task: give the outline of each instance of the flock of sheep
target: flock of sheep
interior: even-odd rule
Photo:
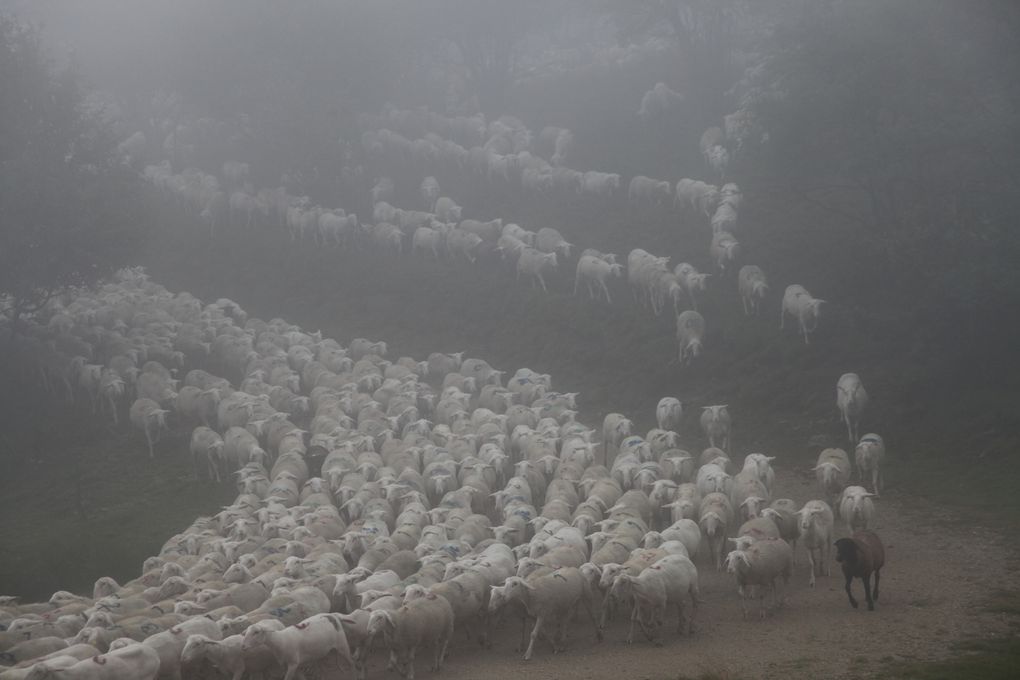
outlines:
[[[170,427],[192,431],[190,449],[196,474],[236,485],[236,500],[213,517],[200,517],[143,563],[141,576],[124,584],[100,577],[90,597],[59,591],[46,603],[18,605],[15,598],[0,597],[0,662],[17,666],[0,673],[0,679],[83,678],[286,677],[315,666],[331,677],[363,676],[371,655],[381,652],[389,667],[412,679],[417,651],[428,648],[431,668],[440,669],[453,631],[462,630],[487,645],[491,629],[519,620],[524,659],[531,659],[542,640],[562,651],[576,612],[584,610],[598,640],[613,616],[629,616],[629,642],[638,630],[659,645],[674,610],[679,632],[688,632],[702,602],[698,568],[727,568],[744,602],[757,595],[763,619],[769,589],[776,604],[794,569],[793,549],[799,542],[808,554],[810,583],[828,570],[838,515],[852,536],[835,542],[851,604],[850,578],[863,577],[868,605],[872,607],[884,554],[872,528],[884,446],[877,434],[863,435],[855,449],[857,475],[871,478],[872,492],[849,483],[854,466],[841,448],[821,451],[816,468],[819,497],[805,502],[774,497],[773,457],[750,452],[736,465],[730,454],[731,417],[725,404],[705,407],[698,420],[708,447],[695,454],[679,400],[663,397],[655,413],[658,426],[641,436],[623,413],[609,413],[598,430],[576,420],[576,394],[554,392],[550,376],[522,368],[507,378],[483,360],[442,353],[388,360],[386,343],[354,338],[347,347],[282,321],[251,318],[229,299],[206,305],[187,293],[172,294],[137,270],[124,270],[115,281],[70,300],[56,300],[32,321],[18,348],[20,365],[50,389],[54,399],[71,399],[116,421],[125,410],[152,453]],[[838,381],[837,404],[853,438],[868,398],[856,374]]]
[[[258,221],[287,230],[294,244],[311,241],[320,246],[375,249],[399,257],[407,252],[439,261],[442,257],[474,263],[480,259],[501,261],[521,278],[548,293],[547,278],[569,261],[577,248],[553,227],[528,230],[499,218],[487,220],[464,218],[462,206],[444,194],[434,174],[426,174],[419,185],[420,209],[395,207],[395,182],[380,176],[371,188],[372,223],[340,208],[327,209],[281,187],[255,192],[248,181],[250,166],[232,160],[224,163],[221,178],[194,168],[175,174],[168,162],[145,167],[144,176],[168,196],[208,222],[214,233],[226,220],[249,229]],[[468,174],[532,195],[607,201],[622,193],[623,179],[616,173],[574,170],[565,165],[574,146],[574,135],[565,128],[545,127],[537,137],[517,118],[506,115],[487,123],[483,115],[449,117],[423,110],[402,110],[390,107],[378,116],[362,116],[362,151],[373,165],[460,176]],[[658,315],[671,308],[675,314],[679,361],[686,364],[701,352],[706,322],[698,308],[698,299],[706,290],[710,276],[686,261],[669,267],[670,257],[655,255],[639,248],[631,250],[624,265],[615,254],[587,248],[577,253],[572,292],[611,303],[610,280],[625,277],[637,301]],[[708,253],[722,275],[742,260],[741,244],[735,235],[744,194],[734,182],[719,186],[686,178],[675,184],[640,175],[631,178],[626,187],[629,203],[652,210],[673,204],[683,209],[689,220],[708,220],[713,230]],[[706,162],[722,177],[731,148],[738,150],[755,129],[742,111],[725,116],[723,127],[709,128],[699,142]],[[823,300],[813,297],[802,285],[787,286],[780,306],[780,328],[788,317],[795,319],[806,344],[817,325]],[[757,314],[770,289],[765,272],[758,265],[744,264],[737,273],[737,285],[745,314]],[[646,94],[642,109],[661,99],[678,96],[661,83]],[[352,177],[364,171],[359,167],[344,169]]]

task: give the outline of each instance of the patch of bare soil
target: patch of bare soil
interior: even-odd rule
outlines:
[[[596,644],[594,631],[583,615],[573,627],[567,652],[554,655],[548,642],[538,642],[534,659],[525,663],[517,649],[519,628],[509,619],[495,632],[491,650],[484,650],[457,631],[443,671],[435,676],[451,680],[499,680],[523,677],[536,680],[574,678],[674,679],[711,672],[727,678],[866,678],[893,661],[938,659],[952,654],[952,644],[973,637],[991,637],[1009,633],[1005,616],[987,610],[988,600],[997,589],[1020,587],[1017,571],[1007,568],[1015,553],[999,533],[959,523],[950,510],[943,510],[918,498],[879,498],[876,530],[886,545],[887,564],[882,573],[880,598],[873,613],[866,610],[860,579],[853,584],[861,609],[853,611],[847,600],[838,563],[831,559],[831,576],[819,576],[815,589],[808,586],[808,566],[804,549],[798,545],[794,575],[788,588],[785,605],[759,621],[756,601],[749,606],[749,620],[743,620],[733,575],[717,572],[703,552],[697,559],[703,603],[695,615],[696,631],[689,637],[677,637],[675,611],[667,618],[665,646],[656,648],[638,631],[631,646],[625,642],[629,623],[621,615],[607,626],[604,643]],[[813,476],[778,470],[776,496],[793,498],[802,503],[818,496]],[[382,654],[376,652],[369,669],[369,678],[394,677],[385,671]],[[422,650],[416,663],[418,674],[428,674],[431,652]],[[837,538],[848,534],[845,527],[837,526]]]

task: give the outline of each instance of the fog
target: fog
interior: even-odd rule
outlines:
[[[358,646],[362,632],[360,591],[387,589],[430,622],[416,663],[420,674],[448,641],[444,678],[515,677],[527,666],[551,677],[904,677],[925,671],[980,678],[1017,659],[1015,547],[1003,539],[1016,529],[1020,308],[1017,178],[1020,174],[1020,4],[1005,1],[883,0],[0,0],[0,356],[0,414],[0,584],[0,616],[0,664],[34,660],[73,641],[107,652],[115,630],[139,642],[174,625],[208,626],[207,607],[224,635],[254,630],[237,613],[345,630],[359,671],[388,677],[383,646],[405,652],[388,632],[373,650]],[[164,677],[182,663],[185,678],[229,676],[182,651],[153,662],[133,644],[130,677]],[[666,579],[659,605],[603,574],[622,562],[637,579]],[[496,587],[551,629],[521,641],[513,608],[501,612]],[[111,621],[74,618],[103,599]],[[523,586],[509,576],[541,567]],[[958,658],[968,640],[979,653]]]

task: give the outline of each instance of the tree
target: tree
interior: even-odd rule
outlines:
[[[12,320],[12,332],[16,332],[19,319],[40,309],[54,295],[71,286],[91,285],[127,262],[144,235],[139,228],[139,178],[118,156],[116,139],[101,112],[89,107],[78,78],[72,68],[58,70],[43,50],[38,30],[6,16],[0,16],[0,109],[0,312]]]

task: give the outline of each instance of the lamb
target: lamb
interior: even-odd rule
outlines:
[[[497,242],[501,235],[503,224],[501,217],[487,222],[476,220],[467,219],[460,222],[457,228],[478,235],[484,242],[493,243]]]
[[[834,528],[834,520],[832,510],[828,504],[820,500],[810,500],[796,513],[798,520],[798,532],[807,551],[809,564],[811,570],[809,585],[814,588],[816,574],[820,574],[824,570],[825,575],[829,576],[829,558]]]
[[[856,373],[846,373],[841,376],[837,383],[837,406],[841,414],[841,418],[847,426],[848,436],[851,443],[858,441],[859,433],[859,420],[868,403],[868,396],[859,377]]]
[[[789,498],[774,499],[768,507],[761,510],[761,516],[772,520],[779,529],[780,537],[790,543],[794,551],[794,560],[796,564],[796,546],[800,533],[799,528],[796,502]]]
[[[166,415],[171,411],[161,408],[159,404],[149,398],[138,398],[132,405],[129,412],[129,419],[133,426],[144,433],[148,446],[150,457],[154,459],[154,446],[158,441],[162,433],[167,432]]]
[[[574,244],[567,242],[560,232],[554,228],[542,227],[537,231],[534,248],[544,253],[555,253],[565,258],[569,258],[571,249]]]
[[[413,234],[412,239],[412,253],[431,251],[436,260],[440,259],[439,254],[440,250],[445,248],[445,231],[435,228],[422,226],[417,228]]]
[[[729,553],[726,559],[727,571],[735,574],[742,599],[743,618],[747,620],[747,601],[751,596],[751,587],[757,588],[760,605],[760,617],[763,621],[766,615],[764,587],[772,590],[774,605],[779,606],[786,597],[780,598],[776,584],[777,579],[782,578],[784,587],[788,585],[792,570],[793,559],[791,546],[782,539],[767,539],[755,541],[742,549],[735,550]]]
[[[676,186],[674,204],[683,203],[689,204],[692,210],[709,217],[715,209],[720,199],[720,194],[718,188],[703,182],[685,178],[678,181]]]
[[[634,602],[627,642],[632,644],[635,624],[639,622],[647,637],[660,647],[663,641],[655,636],[664,621],[666,609],[671,605],[676,607],[678,618],[678,633],[685,632],[689,634],[691,629],[691,619],[684,616],[684,600],[689,597],[696,612],[699,598],[698,571],[689,558],[683,555],[670,555],[659,560],[636,576],[625,573],[619,574],[613,584],[613,589],[618,591],[629,586]]]
[[[203,617],[194,617],[161,632],[156,633],[145,638],[143,644],[157,652],[159,660],[159,676],[172,678],[180,680],[181,676],[180,659],[181,653],[189,635],[200,634],[216,639],[221,639],[221,634],[218,624],[210,619]]]
[[[842,449],[828,448],[820,452],[816,465],[813,469],[816,473],[816,477],[822,491],[833,506],[849,481],[851,469],[848,456]]]
[[[588,582],[577,568],[565,567],[544,575],[534,577],[529,580],[515,576],[507,579],[502,589],[505,600],[520,602],[536,622],[532,630],[529,644],[523,658],[528,661],[533,657],[535,643],[539,635],[549,626],[555,626],[556,630],[551,639],[555,651],[563,651],[567,625],[579,605],[584,607],[596,632],[597,640],[602,641],[602,633],[594,618],[591,606],[591,591]]]
[[[728,450],[730,446],[731,428],[731,418],[726,405],[713,405],[704,407],[700,420],[701,427],[712,447],[718,447],[724,450]]]
[[[435,653],[432,671],[440,671],[453,630],[454,618],[452,608],[445,598],[429,592],[426,596],[407,601],[395,611],[381,609],[372,612],[368,624],[369,636],[382,635],[386,645],[390,650],[392,662],[398,672],[402,672],[406,680],[414,680],[414,659],[419,646],[432,645]]]
[[[256,623],[245,631],[241,647],[243,652],[247,653],[264,646],[281,666],[287,668],[283,680],[292,680],[296,676],[301,665],[331,656],[335,659],[338,666],[342,668],[344,663],[353,672],[355,668],[339,614],[316,614],[292,626],[276,631],[261,623]]]
[[[876,495],[868,493],[864,487],[858,486],[848,486],[843,491],[839,506],[839,513],[841,518],[846,524],[849,531],[854,531],[858,529],[867,529],[873,524],[875,511],[874,505],[871,499]]]
[[[758,314],[759,310],[759,302],[763,300],[768,290],[767,280],[763,271],[756,265],[745,265],[740,270],[738,276],[738,282],[745,315]]]
[[[609,413],[604,418],[602,432],[602,441],[605,463],[608,466],[609,454],[610,444],[619,451],[619,447],[622,441],[632,433],[633,423],[622,414],[616,413]]]
[[[787,287],[784,293],[781,308],[781,320],[780,329],[783,329],[787,314],[797,319],[806,344],[809,344],[809,333],[813,332],[817,327],[821,304],[825,302],[821,299],[813,298],[802,285],[794,284]]]
[[[676,335],[679,347],[678,359],[681,365],[689,364],[700,355],[705,327],[705,321],[701,314],[692,310],[686,310],[676,317]]]
[[[881,465],[885,456],[885,447],[882,437],[873,433],[868,433],[862,437],[855,450],[855,461],[859,478],[863,481],[870,472],[873,493],[880,494],[880,487],[883,482],[881,472]]]
[[[710,253],[715,261],[720,270],[725,271],[728,264],[733,264],[740,256],[741,249],[739,241],[730,232],[724,231],[718,231],[713,236],[710,248]]]
[[[611,264],[593,256],[583,256],[578,260],[575,279],[574,293],[576,297],[580,283],[583,279],[589,294],[589,298],[598,299],[595,286],[605,294],[606,302],[611,304],[611,298],[606,282],[610,277],[622,277],[622,264]]]
[[[154,680],[160,670],[160,659],[157,652],[144,644],[132,643],[106,653],[80,661],[70,666],[64,666],[62,662],[43,662],[34,666],[28,677],[32,680],[60,679],[65,680]]]
[[[382,201],[392,201],[395,191],[395,186],[392,180],[386,177],[381,177],[376,181],[371,190],[371,201],[373,205]]]
[[[588,171],[583,173],[580,184],[579,192],[596,196],[610,196],[619,189],[621,179],[620,175],[613,173],[606,173],[594,171]]]
[[[476,260],[476,252],[483,241],[482,237],[477,234],[456,227],[446,231],[446,244],[447,250],[451,257],[461,256],[473,264]]]
[[[884,565],[884,547],[879,537],[872,531],[863,530],[854,532],[850,538],[843,538],[836,541],[836,561],[841,563],[845,579],[845,589],[851,606],[856,609],[858,604],[852,593],[852,582],[855,577],[861,578],[864,586],[865,596],[869,611],[874,609],[874,601],[878,599],[879,591],[880,572]],[[873,572],[875,579],[874,590],[870,586],[870,578]]]
[[[536,281],[540,284],[544,292],[549,293],[544,279],[545,274],[556,269],[557,265],[557,256],[555,252],[545,253],[530,247],[525,247],[521,252],[516,264],[517,279],[519,283],[522,272],[532,278],[533,287]]]

